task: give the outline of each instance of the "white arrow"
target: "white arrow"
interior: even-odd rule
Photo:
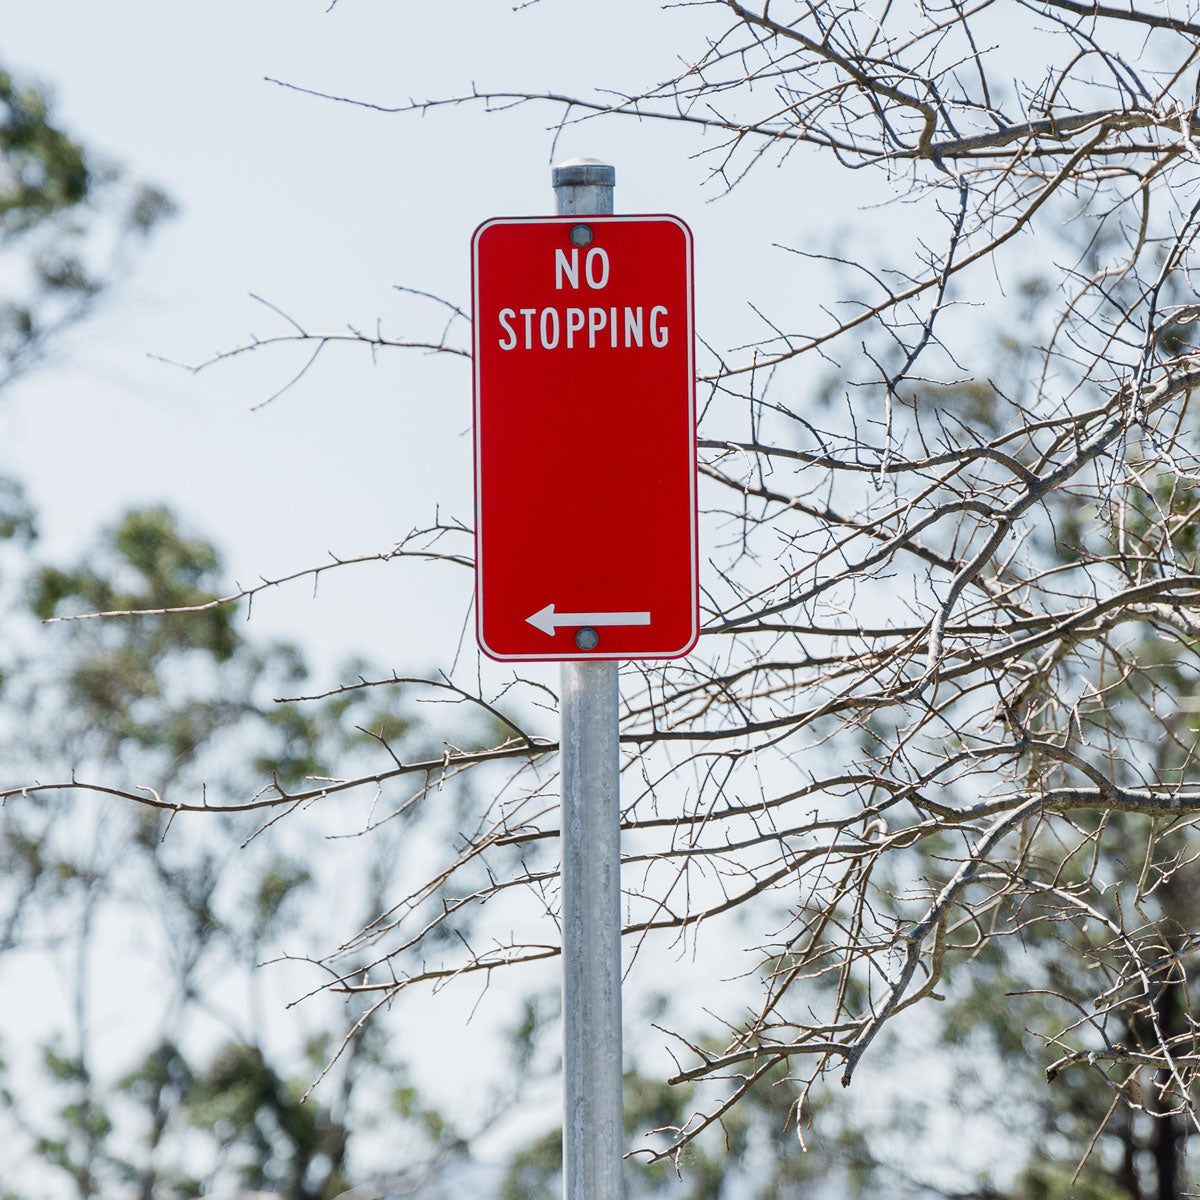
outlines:
[[[525,620],[548,635],[553,636],[557,627],[576,626],[644,626],[650,624],[651,616],[650,612],[602,612],[580,613],[556,613],[552,602]]]

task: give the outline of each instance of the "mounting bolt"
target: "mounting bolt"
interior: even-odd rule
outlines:
[[[578,648],[584,651],[591,651],[597,648],[599,640],[599,636],[596,630],[589,626],[584,626],[577,631],[575,635],[575,642]]]

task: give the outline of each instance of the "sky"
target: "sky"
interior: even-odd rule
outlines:
[[[303,367],[309,352],[297,346],[258,349],[195,373],[183,368],[300,325],[311,331],[381,330],[389,337],[438,340],[449,310],[396,290],[401,285],[469,306],[470,234],[489,217],[553,213],[550,164],[584,154],[616,165],[616,211],[675,213],[694,230],[698,331],[720,348],[738,345],[763,329],[745,300],[796,304],[794,264],[771,244],[798,242],[829,214],[808,195],[802,205],[767,178],[747,183],[734,206],[712,187],[695,138],[664,122],[589,122],[555,130],[562,109],[544,105],[488,114],[478,103],[405,116],[319,99],[270,80],[387,106],[492,87],[589,93],[601,85],[635,92],[665,76],[711,24],[706,14],[625,0],[594,6],[547,0],[514,11],[512,3],[400,4],[390,0],[211,0],[203,5],[164,4],[161,0],[0,0],[0,64],[53,95],[58,122],[98,157],[169,194],[177,209],[88,321],[53,345],[48,360],[8,390],[0,410],[0,471],[24,478],[40,516],[42,559],[71,562],[129,507],[165,503],[222,550],[229,578],[247,584],[343,558],[387,551],[410,530],[452,517],[471,524],[471,377],[467,360],[403,350],[372,357],[361,346],[331,346],[292,389],[264,404]],[[470,571],[397,564],[345,568],[323,575],[316,599],[307,581],[265,593],[255,601],[251,632],[295,641],[326,678],[351,655],[403,673],[444,669],[472,648]],[[476,1052],[485,1029],[458,1038],[464,1057]],[[48,978],[28,992],[42,1008],[55,988]],[[522,672],[557,684],[557,669],[546,664]],[[458,320],[449,339],[466,346],[469,330]],[[481,664],[498,679],[513,668]]]
[[[390,337],[437,340],[449,310],[395,290],[402,285],[469,307],[469,239],[487,217],[553,212],[550,164],[580,154],[615,164],[617,212],[675,212],[695,231],[697,330],[723,348],[763,331],[745,300],[795,307],[793,265],[784,276],[776,241],[795,245],[831,216],[827,204],[798,204],[764,172],[727,200],[711,185],[696,137],[666,122],[587,122],[555,131],[562,109],[544,104],[489,114],[477,102],[420,115],[384,113],[309,96],[270,80],[385,106],[494,88],[589,93],[599,86],[638,90],[662,78],[714,23],[709,14],[624,0],[596,9],[547,0],[521,8],[475,0],[450,6],[384,3],[380,0],[222,0],[197,7],[136,0],[101,6],[80,0],[0,1],[0,61],[51,91],[61,123],[94,151],[167,192],[178,209],[91,320],[55,346],[51,360],[10,392],[0,416],[5,458],[26,478],[42,516],[43,556],[73,556],[89,544],[98,526],[132,505],[166,502],[222,549],[230,577],[244,584],[344,557],[387,551],[404,533],[449,516],[471,523],[470,374],[466,359],[390,350],[374,362],[362,346],[331,345],[293,389],[263,405],[305,365],[309,351],[294,344],[243,354],[194,374],[185,369],[250,341],[293,332],[289,319],[313,332],[381,331]],[[317,603],[305,582],[257,598],[253,618],[261,634],[296,640],[325,673],[350,654],[404,669],[445,665],[459,652],[471,597],[471,574],[402,564],[344,568],[323,576]],[[457,320],[449,339],[464,346],[469,330]]]
[[[600,87],[636,92],[662,79],[722,24],[720,12],[626,0],[583,6],[571,0],[421,4],[379,0],[219,0],[185,6],[156,0],[0,0],[0,64],[51,92],[60,124],[97,154],[167,193],[178,208],[89,320],[54,345],[47,361],[8,391],[0,408],[0,470],[23,477],[40,514],[42,559],[70,562],[130,506],[165,503],[223,551],[228,578],[249,585],[342,558],[386,552],[409,531],[447,518],[472,523],[471,380],[468,360],[403,349],[372,356],[361,346],[333,344],[289,390],[270,399],[302,369],[310,352],[295,345],[258,348],[194,372],[189,369],[251,342],[293,332],[382,331],[387,337],[437,341],[449,309],[397,290],[406,286],[469,307],[470,234],[489,217],[553,213],[550,164],[584,154],[616,165],[616,212],[674,213],[694,231],[697,333],[722,351],[766,333],[749,300],[790,329],[817,323],[820,277],[776,245],[824,245],[869,202],[860,177],[781,174],[767,163],[726,199],[712,182],[702,139],[666,122],[590,121],[557,129],[561,108],[543,104],[490,113],[473,101],[420,114],[392,114],[303,94],[305,88],[381,106],[509,88],[588,94]],[[473,651],[470,571],[399,563],[346,567],[323,575],[318,594],[303,580],[255,599],[251,631],[295,641],[327,680],[352,655],[404,674],[443,669]],[[522,675],[556,684],[557,670],[549,664],[522,668]],[[470,333],[462,320],[450,324],[449,341],[465,347]],[[889,236],[867,216],[856,238]],[[496,681],[513,668],[483,663]]]

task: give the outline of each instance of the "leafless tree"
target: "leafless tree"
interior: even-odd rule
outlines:
[[[892,1019],[963,984],[987,952],[1027,961],[1028,989],[1043,991],[1058,1023],[1041,1028],[1050,1087],[1077,1071],[1177,1132],[1196,1125],[1197,1026],[1191,1009],[1200,933],[1196,886],[1200,654],[1196,405],[1200,360],[1190,336],[1200,314],[1191,273],[1200,217],[1200,4],[1063,0],[771,0],[758,7],[711,0],[712,35],[676,73],[635,96],[477,93],[399,105],[398,115],[450,104],[550,106],[560,121],[657,119],[700,134],[715,186],[730,189],[767,161],[794,190],[823,161],[884,181],[921,239],[836,255],[805,246],[786,258],[798,273],[836,269],[845,287],[816,329],[794,330],[790,313],[763,313],[764,336],[752,346],[713,349],[699,381],[706,568],[701,645],[689,658],[622,672],[626,938],[635,958],[690,949],[700,935],[756,952],[755,1007],[716,1014],[707,1028],[678,1029],[679,1081],[718,1080],[710,1103],[651,1153],[670,1154],[724,1115],[766,1074],[787,1063],[801,1114],[808,1084],[833,1073],[846,1085]],[[289,793],[275,784],[230,806],[300,808],[357,788],[378,790],[377,819],[425,805],[445,778],[477,772],[485,809],[452,849],[372,924],[322,958],[328,986],[390,1003],[408,989],[507,972],[557,954],[555,733],[520,716],[520,686],[482,696],[467,673],[424,683],[487,711],[499,731],[495,746],[461,746],[448,725],[443,758],[404,764],[381,745],[379,770]],[[392,552],[470,563],[466,520],[415,533]],[[461,354],[466,325],[453,315],[438,345]],[[114,787],[140,802],[182,809],[201,805]],[[477,909],[493,938],[455,936]],[[288,336],[319,347],[323,337],[298,326]],[[398,685],[384,679],[348,682],[347,689]]]

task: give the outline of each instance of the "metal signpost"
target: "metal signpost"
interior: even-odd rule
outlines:
[[[497,660],[561,660],[562,901],[565,1108],[564,1181],[566,1200],[618,1200],[621,1195],[622,1121],[618,660],[676,657],[690,651],[698,635],[696,468],[690,231],[674,216],[613,217],[614,168],[591,159],[575,159],[552,169],[557,217],[492,219],[477,229],[472,245],[474,323],[477,631],[480,648]]]

